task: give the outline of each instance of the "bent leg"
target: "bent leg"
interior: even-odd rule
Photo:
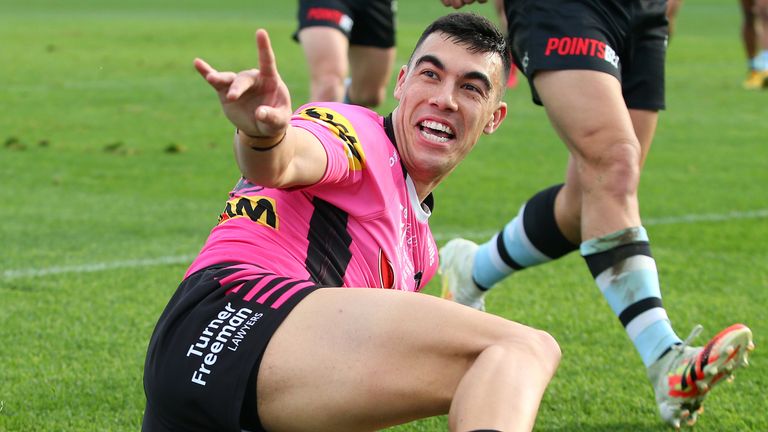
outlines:
[[[572,154],[569,158],[566,173],[566,179],[563,187],[556,197],[554,210],[556,223],[565,237],[574,244],[579,244],[581,241],[581,190],[578,169]]]
[[[581,242],[581,192],[578,168],[575,157],[571,156],[568,163],[565,183],[556,200],[555,207],[556,220],[561,231],[570,241],[576,244]],[[639,142],[641,150],[640,171],[644,164],[650,149],[658,121],[658,112],[654,111],[629,109],[629,113],[633,127]]]
[[[365,46],[351,45],[349,52],[351,82],[348,97],[351,102],[358,105],[370,107],[375,107],[381,104],[385,98],[387,86],[391,75],[396,52],[394,48],[381,48]]]
[[[556,217],[573,218],[573,207],[579,206],[581,218],[581,252],[598,286],[646,365],[652,364],[671,346],[681,341],[672,328],[662,303],[656,263],[652,256],[647,231],[641,226],[637,193],[641,170],[655,131],[658,114],[654,111],[627,109],[617,80],[608,74],[586,71],[543,72],[536,79],[536,86],[553,124],[570,151],[567,185],[556,201]],[[561,227],[568,222],[557,220]]]
[[[299,32],[298,37],[304,51],[307,60],[310,73],[310,101],[329,101],[342,102],[344,95],[344,80],[348,72],[348,54],[349,44],[347,38],[342,32],[335,28],[318,26],[304,28]]]
[[[629,113],[635,133],[640,144],[641,150],[640,170],[642,171],[642,169],[649,153],[656,129],[658,121],[658,111],[643,110],[635,109],[629,109]]]
[[[420,418],[448,413],[451,430],[494,429],[508,431],[528,431],[532,429],[541,397],[557,366],[560,355],[556,342],[546,333],[428,295],[380,289],[325,288],[312,293],[293,310],[274,335],[266,350],[258,372],[257,387],[258,413],[267,430],[323,430],[346,431],[374,430]]]
[[[569,149],[573,166],[569,187],[577,187],[582,201],[568,200],[570,206],[566,214],[572,214],[575,206],[580,206],[582,239],[590,239],[640,224],[637,196],[641,161],[641,147],[634,130],[630,116],[623,99],[619,82],[613,76],[600,72],[584,70],[541,71],[534,78],[535,85],[553,126]]]

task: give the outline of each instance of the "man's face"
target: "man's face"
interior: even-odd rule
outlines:
[[[454,169],[472,148],[481,134],[493,132],[506,115],[506,105],[500,101],[500,94],[503,90],[502,62],[498,55],[487,53],[473,53],[437,32],[428,36],[414,53],[409,65],[401,69],[395,89],[395,98],[400,102],[396,111],[395,129],[401,156],[408,171],[414,179],[426,182],[438,181]]]

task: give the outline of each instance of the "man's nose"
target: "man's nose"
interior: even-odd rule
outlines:
[[[431,101],[432,104],[442,110],[455,111],[458,109],[454,92],[455,90],[455,85],[449,81],[445,81],[439,88],[436,93],[432,96]]]

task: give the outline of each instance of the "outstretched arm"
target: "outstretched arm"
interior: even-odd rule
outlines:
[[[195,59],[195,68],[217,93],[225,115],[238,130],[234,145],[235,157],[243,175],[252,182],[269,187],[288,187],[314,184],[323,176],[327,163],[327,156],[321,144],[314,135],[302,129],[291,127],[289,123],[292,112],[289,91],[278,73],[274,54],[266,30],[260,29],[255,33],[259,56],[259,69],[249,69],[238,73],[218,71],[201,59]]]

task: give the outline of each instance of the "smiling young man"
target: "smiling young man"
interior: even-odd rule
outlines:
[[[144,379],[147,402],[143,427],[145,431],[187,430],[239,431],[243,430],[340,431],[375,430],[429,416],[448,414],[449,427],[455,431],[531,431],[541,398],[561,357],[557,343],[544,332],[419,292],[437,270],[437,249],[427,223],[432,209],[431,191],[465,157],[483,133],[492,133],[507,115],[501,98],[510,62],[504,38],[485,18],[470,14],[450,14],[426,29],[406,66],[399,73],[395,93],[400,105],[386,118],[362,107],[333,103],[313,103],[292,112],[289,92],[278,74],[266,31],[257,31],[260,68],[237,73],[219,72],[198,58],[194,66],[217,92],[225,115],[238,130],[233,148],[243,176],[232,192],[218,223],[160,318],[149,345]]]

